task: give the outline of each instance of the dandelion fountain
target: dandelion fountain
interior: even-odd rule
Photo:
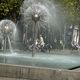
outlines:
[[[11,52],[7,52],[7,50],[5,54],[4,55],[1,51],[0,54],[0,63],[4,63],[5,64],[0,64],[0,72],[3,72],[0,75],[1,77],[5,76],[6,77],[16,77],[18,79],[22,78],[26,80],[26,79],[35,80],[62,80],[66,79],[68,80],[72,79],[74,80],[75,78],[78,79],[78,78],[74,76],[73,72],[67,71],[68,70],[72,70],[78,68],[80,68],[80,56],[71,55],[69,51],[69,54],[66,53],[68,52],[62,52],[65,54],[65,53],[68,55],[62,55],[55,54],[55,51],[52,52],[52,54],[48,54],[41,52],[36,52],[36,53],[34,56],[35,50],[35,46],[37,42],[36,41],[39,36],[40,36],[41,41],[45,43],[46,44],[45,40],[43,39],[46,39],[47,43],[51,42],[49,40],[54,38],[56,44],[57,40],[57,39],[53,37],[55,29],[53,28],[57,28],[60,29],[60,27],[59,23],[57,21],[58,18],[57,18],[55,5],[49,0],[24,0],[22,5],[20,9],[22,11],[20,12],[22,16],[21,20],[24,26],[23,25],[24,35],[23,35],[25,42],[27,42],[26,46],[27,45],[29,44],[33,45],[33,54],[29,51],[30,52],[26,51],[20,50],[13,52],[13,45],[15,41],[17,33],[16,25],[10,20],[4,20],[0,21],[0,44],[2,44],[1,47],[2,50],[6,50],[9,49],[10,51]],[[77,37],[74,37],[74,35],[77,35],[78,30],[74,30],[74,32],[72,44],[77,41],[78,41]],[[66,70],[61,70],[63,69],[68,69]],[[77,77],[77,72],[75,74]],[[43,31],[45,32],[43,35]],[[50,38],[50,34],[52,35]],[[55,70],[53,69],[54,67],[55,69]],[[80,74],[79,72],[78,76]],[[67,75],[68,77],[68,78],[66,77]],[[57,27],[58,25],[59,27]],[[57,33],[59,33],[58,31]],[[75,44],[77,44],[76,42]],[[60,50],[59,53],[60,54]],[[14,54],[11,54],[12,53]],[[11,65],[8,65],[9,64]],[[58,76],[60,77],[57,77]]]
[[[45,32],[45,36],[46,36],[48,40],[49,38],[48,32],[52,29],[52,26],[57,24],[56,21],[55,7],[52,2],[48,1],[44,0],[24,0],[23,5],[21,7],[22,23],[23,21],[25,32],[27,35],[27,39],[25,39],[27,42],[30,38],[32,40],[33,48],[34,48],[33,51],[35,50],[35,42],[38,37],[38,36],[42,35],[41,38],[42,38],[43,34],[42,34],[42,30],[47,30],[47,36]],[[18,52],[14,52],[17,54],[6,54],[8,53],[4,54],[0,54],[0,63],[14,64],[17,65],[25,65],[35,67],[54,68],[65,69],[69,69],[76,66],[79,66],[80,64],[79,59],[80,61],[80,57],[78,57],[67,55],[68,56],[64,55],[53,55],[54,53],[53,51],[53,54],[45,54],[41,52],[39,54],[37,51],[35,55],[30,52],[24,51],[19,50]],[[16,41],[14,39],[16,38],[14,38],[16,34],[16,25],[10,20],[2,20],[0,23],[0,28],[1,38],[2,36],[1,41],[2,41],[1,43],[3,42],[2,46],[3,50],[8,48],[8,49],[12,50],[12,42]],[[27,34],[30,32],[32,34]],[[7,45],[8,42],[8,47]],[[46,1],[46,3],[44,2]],[[54,11],[54,15],[53,13]],[[5,62],[4,60],[5,58]],[[42,40],[43,42],[43,39]]]
[[[49,39],[49,34],[51,25],[54,25],[54,21],[52,24],[53,18],[55,22],[56,21],[55,16],[56,15],[54,11],[54,15],[52,12],[52,10],[55,11],[55,8],[54,5],[51,5],[53,4],[47,1],[45,5],[44,1],[40,0],[42,1],[32,0],[27,0],[29,1],[25,0],[23,3],[23,5],[21,7],[22,20],[25,28],[23,29],[27,29],[25,31],[27,35],[28,35],[30,36],[27,36],[26,42],[28,39],[28,42],[30,38],[31,40],[33,45],[31,46],[34,46],[32,51],[34,53],[33,51],[35,51],[35,45],[36,39],[40,37],[41,34],[43,36],[47,38],[45,39]],[[52,6],[52,7],[50,10],[50,6]],[[47,40],[47,44],[48,42],[50,40]],[[45,33],[43,33],[44,30]],[[29,35],[30,33],[31,35]]]
[[[8,50],[6,49],[10,50],[11,53],[12,51],[12,45],[15,41],[15,38],[16,34],[15,36],[16,32],[16,25],[10,20],[6,20],[8,19],[0,21],[0,30],[1,36],[0,34],[1,38],[0,37],[1,41],[0,43],[2,43],[1,49],[4,50]]]

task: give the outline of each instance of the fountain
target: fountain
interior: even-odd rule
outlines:
[[[53,51],[52,54],[45,54],[41,52],[40,53],[36,52],[35,56],[34,54],[35,48],[37,38],[40,37],[41,41],[44,44],[42,45],[46,44],[45,40],[44,40],[45,38],[48,44],[50,39],[51,38],[53,39],[52,40],[54,39],[52,38],[53,34],[54,30],[53,30],[55,25],[55,28],[57,23],[56,16],[55,6],[50,2],[45,0],[44,1],[42,0],[24,0],[23,5],[21,7],[22,20],[24,25],[23,30],[24,28],[24,33],[28,36],[24,35],[25,39],[26,42],[30,44],[29,40],[30,42],[31,40],[31,44],[33,44],[33,54],[30,52],[26,51],[22,51],[20,50],[11,54],[13,49],[12,50],[12,45],[15,41],[16,33],[17,32],[16,29],[16,25],[10,20],[2,20],[0,23],[0,41],[2,44],[2,46],[1,46],[3,50],[8,49],[10,49],[10,53],[8,52],[5,53],[7,54],[0,53],[0,63],[12,64],[17,65],[25,65],[35,67],[54,68],[65,69],[69,69],[80,65],[80,57],[78,56],[75,57],[74,55],[72,56],[70,56],[70,52],[69,51],[69,55],[65,56],[67,55],[57,55],[59,53],[60,54],[68,54],[68,52],[59,52],[59,51],[57,52]],[[56,38],[54,38],[55,39],[55,43],[57,42]],[[44,34],[43,35],[43,30],[46,33]],[[52,36],[51,36],[50,38],[50,31]],[[46,3],[44,2],[46,1]],[[53,13],[54,11],[54,15]],[[28,45],[27,43],[26,45]],[[57,54],[55,54],[56,52]],[[54,53],[55,55],[53,55]],[[62,44],[62,41],[61,42]]]
[[[64,52],[59,50],[59,51],[54,50],[54,51],[51,52],[51,54],[45,54],[42,52],[35,52],[36,47],[36,43],[37,45],[38,43],[39,38],[42,41],[40,41],[42,46],[46,46],[44,45],[47,44],[53,43],[53,46],[57,44],[57,41],[59,44],[59,40],[60,40],[60,45],[61,43],[64,47],[62,39],[60,39],[58,38],[60,37],[56,34],[59,34],[59,30],[58,32],[57,29],[61,30],[60,23],[61,19],[58,24],[57,18],[58,19],[56,15],[56,9],[52,2],[51,2],[47,0],[24,0],[22,7],[21,5],[21,9],[22,21],[24,26],[23,27],[23,38],[24,44],[28,46],[33,45],[32,53],[27,51],[23,51],[22,49],[25,48],[21,45],[20,44],[20,48],[23,48],[13,52],[13,45],[15,42],[16,37],[17,33],[16,26],[11,20],[4,20],[0,21],[0,42],[1,48],[2,50],[6,50],[8,49],[11,51],[9,52],[6,51],[4,55],[3,52],[0,52],[0,72],[1,72],[0,76],[3,77],[15,77],[20,79],[21,78],[33,80],[65,80],[63,79],[70,80],[74,80],[75,78],[79,80],[80,78],[75,77],[80,74],[73,73],[75,71],[69,72],[67,70],[71,70],[75,69],[80,68],[80,56],[79,52],[77,52],[75,53],[79,55],[77,56],[76,54],[76,56],[70,53],[72,52],[68,52],[64,50]],[[73,47],[75,46],[79,47],[79,30],[77,26],[75,26],[73,32],[71,45],[72,43]],[[55,34],[54,35],[54,30],[57,33]],[[64,42],[65,40],[65,34],[64,36]],[[66,29],[65,27],[64,31],[64,33]],[[62,70],[62,69],[66,69],[66,70]],[[33,54],[36,53],[35,55]],[[55,70],[53,69],[56,68]],[[56,77],[59,76],[58,78]],[[73,75],[72,77],[72,73]],[[11,54],[12,53],[14,54]],[[9,64],[11,65],[8,65]],[[67,78],[68,77],[70,78]]]
[[[2,43],[1,48],[2,50],[6,50],[9,49],[11,53],[13,49],[12,48],[12,43],[13,45],[15,41],[16,31],[16,25],[10,20],[6,20],[8,19],[0,21],[0,31],[1,35],[0,36],[1,36],[0,40],[1,42],[0,43]]]
[[[56,13],[55,8],[54,4],[53,6],[51,2],[47,1],[45,5],[45,1],[41,0],[42,1],[32,0],[25,0],[23,3],[22,7],[21,8],[22,19],[24,26],[25,31],[24,29],[25,32],[23,33],[27,34],[27,38],[26,36],[25,41],[27,41],[28,44],[32,42],[32,44],[29,44],[33,46],[32,48],[32,52],[35,51],[35,44],[37,39],[41,37],[40,36],[41,34],[44,40],[45,38],[45,41],[48,41],[44,43],[46,44],[50,43],[50,30],[51,30],[55,27],[53,25],[57,24],[56,23]],[[31,39],[31,42],[28,41]],[[54,15],[53,13],[54,10]],[[53,33],[52,34],[53,36]]]

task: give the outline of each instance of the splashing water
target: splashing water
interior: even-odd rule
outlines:
[[[8,37],[9,47],[11,54],[13,52],[11,42],[9,35]]]
[[[33,33],[32,36],[34,39],[36,39],[38,35],[39,33],[39,35],[42,34],[41,30],[43,29],[44,30],[48,30],[49,32],[49,30],[51,26],[51,25],[55,25],[56,19],[56,15],[55,6],[53,5],[54,4],[49,1],[46,1],[46,4],[45,1],[46,0],[24,0],[23,4],[21,8],[21,13],[23,16],[22,20],[23,20],[24,25],[26,28],[28,33],[29,29],[31,29],[31,33]],[[35,42],[35,40],[33,41]]]
[[[0,23],[0,31],[1,35],[0,36],[1,36],[0,40],[1,42],[0,43],[2,43],[2,49],[4,50],[8,49],[12,52],[13,51],[12,48],[12,42],[16,41],[15,40],[16,34],[15,36],[16,32],[16,25],[10,20],[9,20],[5,19],[7,20],[2,20]]]
[[[28,8],[24,14],[24,21],[26,21],[27,26],[26,24],[27,27],[31,26],[32,27],[32,31],[34,34],[33,33],[33,38],[36,39],[37,38],[38,30],[40,30],[40,27],[45,28],[46,24],[47,26],[48,18],[48,12],[46,8],[42,5],[38,4],[34,4],[29,7]],[[27,13],[27,14],[26,15],[26,13]]]

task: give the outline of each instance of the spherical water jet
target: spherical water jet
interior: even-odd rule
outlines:
[[[32,33],[32,41],[35,47],[35,42],[38,36],[40,36],[41,33],[39,33],[41,28],[45,28],[44,29],[48,28],[49,14],[49,12],[45,6],[39,3],[35,4],[33,4],[27,8],[23,13],[22,11],[24,22],[25,23],[26,23],[25,27],[26,25],[26,28],[31,27],[32,31],[31,29]],[[27,30],[28,32],[28,29]]]
[[[2,46],[1,47],[2,50],[10,49],[11,53],[12,51],[12,43],[14,43],[15,39],[16,31],[16,27],[15,23],[14,23],[10,20],[6,20],[8,19],[0,21],[0,31],[1,35],[0,36],[1,36],[0,41],[2,42],[0,42]]]
[[[44,42],[45,40],[45,44],[49,44],[47,43],[52,44],[54,40],[55,35],[54,37],[55,30],[56,31],[59,33],[57,30],[57,28],[61,30],[60,27],[61,25],[58,24],[61,23],[57,21],[59,21],[57,17],[58,13],[56,12],[56,8],[53,2],[52,2],[48,0],[47,1],[46,0],[28,0],[24,0],[23,5],[21,7],[21,11],[23,24],[24,26],[23,31],[24,29],[23,33],[24,37],[23,35],[24,38],[22,39],[26,41],[22,41],[27,44],[29,45],[27,46],[34,44],[35,46],[36,39],[39,39],[41,34],[44,40],[45,38]],[[44,2],[46,1],[46,2],[46,3]]]
[[[37,27],[44,27],[44,23],[46,25],[48,23],[49,17],[48,18],[49,13],[45,6],[44,6],[40,4],[34,4],[30,6],[23,12],[22,11],[24,21],[26,24],[26,26],[30,26],[28,25],[32,24],[32,26],[35,26],[36,23]]]

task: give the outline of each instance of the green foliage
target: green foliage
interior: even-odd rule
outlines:
[[[20,6],[21,6],[23,0],[1,0],[0,3],[0,18],[9,17],[13,17],[15,14],[15,17],[19,15]]]
[[[58,3],[61,4],[63,9],[63,13],[65,14],[66,18],[67,21],[72,22],[76,22],[74,21],[79,22],[80,22],[80,0],[54,0]],[[21,3],[22,5],[23,0],[0,0],[0,19],[7,17],[12,17],[12,18],[16,17],[16,19],[19,15],[20,9]]]
[[[66,16],[67,21],[72,22],[74,23],[75,21],[75,23],[80,22],[80,0],[59,0],[61,4],[62,4],[64,9],[64,13],[67,17]]]

